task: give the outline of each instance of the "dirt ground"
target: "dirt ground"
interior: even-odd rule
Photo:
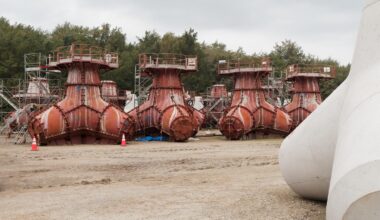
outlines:
[[[83,145],[79,146],[43,147],[37,152],[32,152],[29,145],[0,144],[0,219],[176,219],[325,219],[325,204],[302,199],[292,192],[282,178],[279,168],[277,154],[282,139],[276,139],[241,141],[227,141],[222,137],[204,137],[199,140],[194,140],[184,143],[153,142],[145,143],[131,142],[125,149],[115,145],[101,146]]]

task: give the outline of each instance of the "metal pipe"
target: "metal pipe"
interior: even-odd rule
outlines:
[[[323,103],[286,138],[281,145],[279,156],[279,162],[281,171],[284,178],[293,191],[305,198],[320,200],[327,200],[332,169],[339,119],[340,111],[343,105],[348,83],[347,80],[337,88]]]

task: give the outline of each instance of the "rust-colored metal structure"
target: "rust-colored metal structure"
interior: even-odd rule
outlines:
[[[193,72],[197,71],[197,57],[193,57],[173,54],[139,54],[139,67],[143,75],[152,77],[153,81],[150,89],[148,98],[144,103],[130,111],[130,115],[134,118],[137,124],[136,132],[140,135],[158,135],[163,134],[169,136],[172,141],[184,141],[196,134],[204,119],[204,114],[188,105],[185,100],[183,87],[181,83],[180,74],[185,73]]]
[[[118,95],[117,88],[117,83],[111,80],[102,80],[101,83],[101,94],[103,98],[105,98],[116,99]]]
[[[111,80],[102,80],[101,83],[101,95],[104,100],[108,102],[116,105],[121,108],[124,108],[125,103],[128,97],[127,96],[129,91],[125,90],[119,90],[117,86],[116,82],[115,82]]]
[[[297,65],[292,65],[287,68],[286,80],[292,82],[292,88],[289,90],[292,94],[292,100],[289,104],[285,106],[285,109],[290,116],[292,117],[293,123],[292,129],[296,128],[300,123],[304,120],[320,105],[322,101],[319,84],[319,80],[324,79],[331,79],[335,77],[336,71],[335,67],[331,66],[323,66],[311,65],[302,67]]]
[[[259,65],[252,62],[230,61],[219,61],[218,68],[218,74],[223,75],[232,75],[234,78],[234,90],[231,105],[225,112],[225,113],[219,122],[219,129],[225,137],[232,140],[236,140],[245,137],[254,137],[259,134],[267,135],[271,133],[284,135],[290,132],[292,122],[290,116],[282,110],[266,101],[265,96],[265,91],[262,86],[262,81],[269,75],[272,70],[269,60],[264,60]]]
[[[228,95],[227,89],[225,85],[223,84],[216,84],[211,87],[210,95],[212,98],[216,98],[227,97]]]
[[[112,144],[120,142],[123,133],[127,137],[131,138],[133,134],[134,124],[132,119],[119,108],[103,100],[101,97],[100,89],[101,85],[99,73],[101,69],[108,70],[118,67],[118,55],[115,53],[109,53],[100,48],[87,45],[73,45],[66,47],[60,47],[55,50],[52,56],[50,56],[48,65],[50,69],[67,70],[68,74],[66,85],[66,95],[64,99],[56,104],[45,110],[37,113],[31,118],[28,129],[31,136],[35,136],[37,140],[41,145],[68,144],[94,144],[107,143]]]

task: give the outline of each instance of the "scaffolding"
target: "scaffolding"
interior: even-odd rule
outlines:
[[[286,74],[283,73],[285,72],[279,72],[276,76],[276,72],[274,68],[273,70],[266,80],[263,87],[266,91],[266,93],[267,101],[272,104],[277,106],[278,107],[282,107],[288,103],[291,99],[290,92],[289,94],[290,87],[291,85],[285,79]]]
[[[22,78],[8,78],[0,79],[0,134],[7,134],[7,141],[12,142],[17,144],[24,143],[28,140],[27,129],[27,120],[20,120],[19,116],[24,118],[26,113],[28,119],[29,115],[34,111],[53,104],[62,98],[64,89],[61,77],[51,74],[54,71],[50,71],[47,66],[47,58],[40,53],[29,53],[24,55],[24,74]]]
[[[150,77],[145,73],[140,71],[139,65],[135,65],[135,69],[134,80],[135,78],[134,85],[134,93],[137,97],[137,99],[138,105],[139,105],[145,101],[148,97],[149,91],[152,85],[152,78]]]
[[[217,128],[218,126],[219,119],[223,116],[224,110],[230,105],[231,101],[231,93],[227,92],[226,86],[223,84],[216,84],[212,86],[207,88],[207,90],[206,94],[202,95],[203,103],[204,107],[203,111],[205,112],[206,119],[203,125],[204,128],[213,129]]]
[[[23,85],[23,80],[21,79],[8,78],[6,79],[0,79],[0,134],[1,134],[6,130],[7,126],[5,126],[5,119],[9,117],[12,112],[16,112],[21,110],[22,106],[22,100],[13,96],[16,94],[20,92],[18,91],[22,91]]]
[[[42,56],[41,53],[30,53],[24,55],[24,68],[25,72],[24,77],[24,90],[21,95],[24,105],[31,103],[34,103],[42,105],[48,105],[55,101],[59,100],[63,95],[63,80],[60,75],[54,75],[50,73],[61,72],[54,70],[49,70],[47,64],[49,59],[45,56]]]

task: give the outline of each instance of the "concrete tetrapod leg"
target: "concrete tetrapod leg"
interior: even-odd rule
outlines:
[[[342,122],[334,162],[334,168],[330,188],[327,210],[327,215],[328,219],[366,219],[380,219],[380,172],[380,139],[378,133],[380,126],[380,115],[371,113],[375,109],[380,108],[380,94],[370,98],[355,109],[346,121]]]
[[[285,140],[281,147],[280,154],[280,165],[285,179],[294,191],[307,198],[320,199],[326,199],[326,190],[331,169],[332,171],[329,187],[326,216],[329,220],[341,219],[380,219],[380,205],[380,137],[377,133],[380,129],[380,116],[378,112],[380,105],[380,40],[380,0],[368,0],[365,5],[360,29],[350,74],[345,83],[341,86]],[[325,178],[327,182],[319,180]]]
[[[345,81],[302,123],[284,140],[281,146],[279,156],[280,168],[283,176],[291,188],[298,194],[306,198],[320,200],[326,200],[328,193],[337,135],[340,111],[343,103],[347,86],[347,81]]]
[[[327,219],[380,219],[380,177],[379,173],[380,169],[380,137],[378,133],[380,129],[380,116],[378,112],[380,105],[380,10],[380,0],[371,0],[366,3],[364,9],[354,58],[349,79],[350,84],[346,96],[344,105],[342,109],[339,133],[336,149],[327,207]]]

